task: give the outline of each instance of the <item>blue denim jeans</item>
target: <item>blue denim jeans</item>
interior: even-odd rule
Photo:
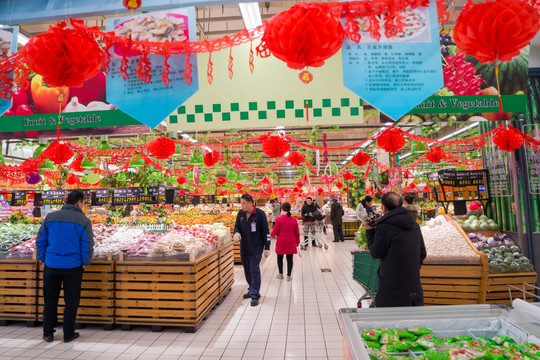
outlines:
[[[249,287],[249,293],[252,299],[258,299],[262,296],[260,294],[261,280],[260,263],[262,258],[262,254],[258,255],[252,256],[241,256],[242,265],[244,269],[245,277]]]

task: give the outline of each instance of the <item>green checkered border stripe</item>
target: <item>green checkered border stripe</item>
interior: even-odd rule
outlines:
[[[296,118],[301,118],[305,117],[305,103],[308,102],[311,116],[315,118],[324,117],[358,117],[362,116],[361,110],[363,105],[362,99],[356,98],[348,98],[332,99],[328,98],[318,100],[314,107],[314,101],[308,98],[301,103],[297,100],[274,101],[270,100],[262,102],[244,102],[246,103],[235,102],[228,104],[196,104],[187,106],[183,105],[178,108],[176,112],[169,116],[169,122],[176,125],[179,121],[188,123],[203,122],[225,122],[233,120],[242,120],[246,121],[261,120],[265,120],[271,117],[279,119]]]

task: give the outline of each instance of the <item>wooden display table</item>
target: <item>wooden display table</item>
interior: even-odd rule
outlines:
[[[84,269],[82,281],[80,304],[78,309],[76,322],[79,324],[103,324],[105,330],[112,330],[114,322],[114,294],[115,288],[114,275],[115,262],[111,260],[95,260]],[[44,305],[43,290],[43,267],[40,263],[39,269],[38,280],[39,291],[38,292],[38,308],[39,320],[43,321],[43,309]],[[58,316],[58,321],[62,322],[64,308],[63,289],[59,298]]]
[[[37,319],[37,297],[38,287],[37,283],[38,261],[36,260],[10,259],[0,259],[0,325],[7,325],[9,321],[26,321],[28,326],[36,326]]]
[[[234,263],[237,264],[241,264],[240,244],[240,241],[236,242],[235,242],[233,246],[234,259]]]
[[[489,274],[487,286],[487,290],[486,303],[497,303],[511,305],[509,288],[508,284],[523,290],[523,284],[536,285],[537,275],[535,272],[521,272],[517,273],[511,273]],[[511,289],[512,295],[512,299],[519,298],[523,299],[523,291],[513,288]],[[524,300],[531,302],[534,301],[533,296],[527,295]],[[534,288],[524,286],[526,291],[534,293]]]

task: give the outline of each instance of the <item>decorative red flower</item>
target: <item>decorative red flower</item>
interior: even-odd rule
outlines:
[[[220,153],[216,151],[213,150],[206,152],[203,158],[204,158],[204,162],[206,166],[213,166],[220,160],[222,156],[221,153]]]
[[[238,190],[242,190],[243,186],[241,183],[236,183],[236,185],[235,185]]]
[[[303,2],[292,6],[289,10],[281,12],[273,17],[266,23],[265,30],[262,40],[274,56],[287,63],[289,68],[300,70],[306,67],[319,67],[323,65],[325,60],[331,57],[340,49],[344,38],[344,34],[340,19],[336,17],[321,3],[309,3]]]
[[[73,157],[74,151],[68,146],[55,140],[45,149],[44,153],[44,157],[50,160],[55,164],[59,165],[65,163]]]
[[[284,156],[288,152],[290,148],[290,144],[279,136],[271,136],[263,142],[262,146],[263,152],[272,158],[279,158]]]
[[[471,1],[467,2],[456,22],[453,35],[454,40],[458,48],[467,54],[473,56],[482,63],[491,63],[497,60],[502,62],[507,61],[520,54],[521,49],[528,45],[540,29],[540,18],[537,10],[526,2],[518,0],[487,0],[483,2],[475,3]]]
[[[427,154],[426,152],[426,157],[429,161],[433,163],[437,163],[441,161],[441,160],[445,158],[446,154],[442,148],[435,146],[434,147],[433,146]]]
[[[173,155],[176,151],[176,143],[171,138],[161,137],[154,140],[148,144],[148,152],[154,156],[159,159],[167,159]]]
[[[73,185],[77,183],[78,181],[78,179],[76,175],[72,173],[71,172],[66,180],[66,183],[70,185]]]
[[[51,25],[48,32],[31,37],[27,44],[21,49],[21,54],[24,58],[29,69],[38,74],[42,75],[44,81],[47,85],[57,87],[64,86],[81,87],[83,81],[90,79],[101,69],[103,58],[103,51],[92,33],[69,28],[64,20],[56,25]],[[72,20],[72,22],[82,22],[82,20]]]
[[[218,177],[216,180],[216,182],[217,184],[222,185],[226,183],[227,181],[227,179],[223,177]]]
[[[134,11],[141,7],[142,3],[142,0],[123,0],[123,4],[125,8],[131,11]]]
[[[335,184],[336,187],[341,189],[344,185],[341,181],[337,181]]]
[[[400,150],[405,144],[405,139],[399,132],[399,131],[394,128],[389,128],[381,133],[377,139],[377,146],[390,153],[394,153]]]
[[[362,166],[368,163],[371,159],[371,157],[366,153],[362,152],[358,152],[352,159],[351,161],[356,165],[358,166]]]
[[[353,179],[354,177],[354,175],[349,172],[345,172],[342,176],[344,179],[348,181]]]
[[[294,152],[290,152],[286,159],[292,166],[297,166],[304,162],[305,160],[304,156],[300,153],[296,151],[292,151]]]
[[[184,185],[182,184],[186,183],[186,178],[183,176],[178,176],[177,181],[177,183],[180,185]]]
[[[493,142],[497,145],[500,150],[509,152],[513,152],[519,148],[523,145],[524,141],[523,137],[513,128],[507,129],[508,128],[503,128],[496,133],[493,137]]]

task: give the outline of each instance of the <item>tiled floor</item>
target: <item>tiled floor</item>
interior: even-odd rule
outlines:
[[[61,343],[62,335],[61,327],[57,328],[56,339],[53,343],[46,343],[41,339],[42,327],[28,328],[21,323],[0,327],[0,360],[15,359],[114,359],[118,360],[229,359],[315,359],[343,359],[343,346],[337,310],[346,307],[354,307],[363,290],[352,278],[352,263],[350,251],[357,248],[355,242],[333,243],[329,235],[327,240],[328,250],[311,247],[294,258],[293,278],[291,282],[276,279],[277,269],[275,252],[261,264],[262,277],[261,302],[257,307],[250,307],[250,301],[242,298],[247,288],[241,265],[235,265],[235,282],[232,290],[222,304],[213,311],[197,333],[184,333],[181,328],[168,328],[160,333],[151,332],[149,327],[136,327],[131,331],[104,331],[100,326],[90,326],[79,330],[81,337],[69,344]],[[321,272],[321,268],[329,268],[332,272]]]

